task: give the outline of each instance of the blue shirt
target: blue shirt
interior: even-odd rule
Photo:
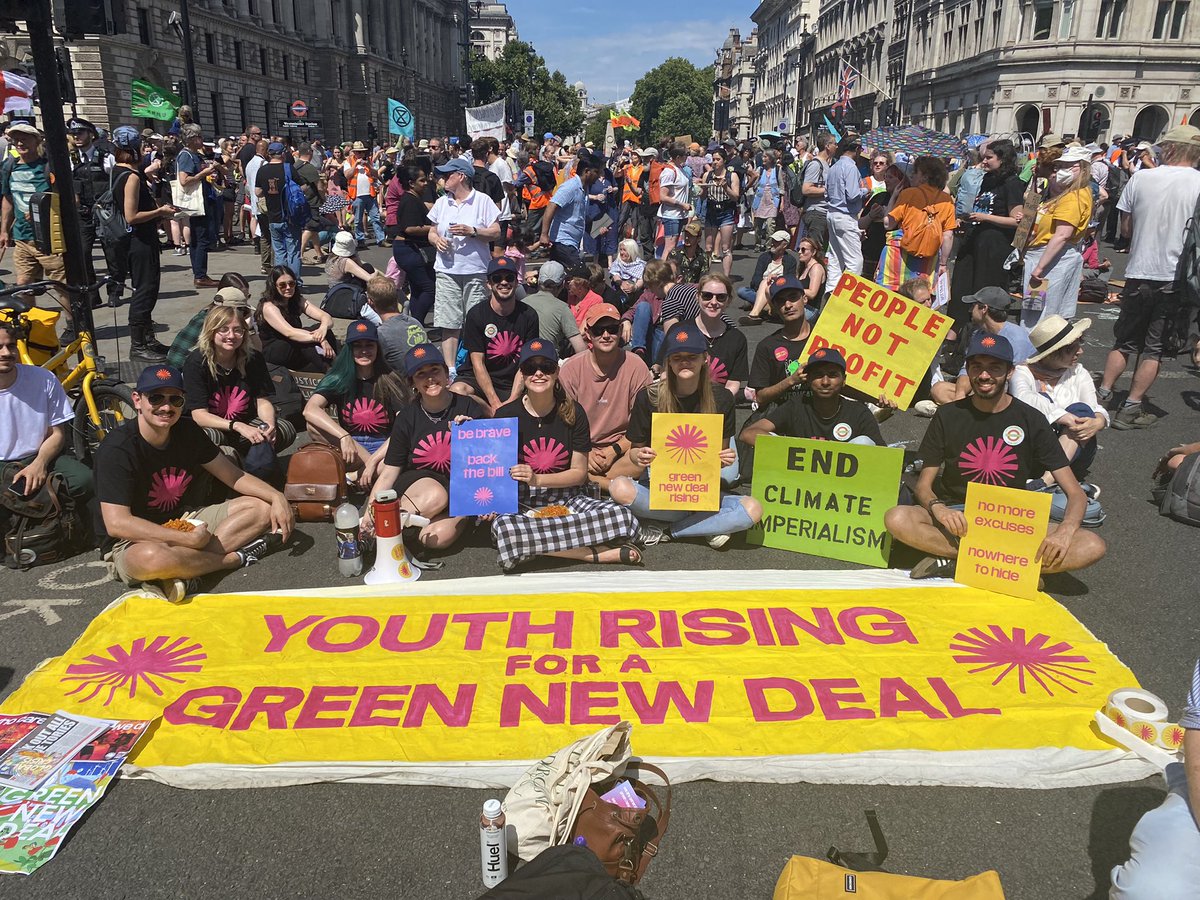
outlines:
[[[999,334],[1007,339],[1012,347],[1014,359],[1014,365],[1022,365],[1030,356],[1035,355],[1036,351],[1029,337],[1028,332],[1023,326],[1013,322],[1006,322],[1001,327]],[[958,376],[967,376],[965,361]]]
[[[826,203],[829,210],[839,212],[857,217],[861,212],[866,192],[861,183],[861,177],[854,161],[849,155],[843,154],[830,168],[826,177]]]
[[[559,186],[553,195],[552,201],[558,208],[550,225],[549,234],[552,243],[579,247],[585,228],[585,219],[588,200],[580,178],[576,175]]]

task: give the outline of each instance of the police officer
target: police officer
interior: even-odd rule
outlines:
[[[94,125],[85,119],[74,117],[69,120],[67,128],[73,143],[71,154],[74,190],[76,194],[79,216],[87,283],[94,283],[97,278],[92,257],[97,234],[93,218],[93,208],[96,202],[109,188],[109,179],[114,161],[110,146],[98,141],[98,132]],[[109,284],[110,303],[119,295],[121,284],[117,282]]]

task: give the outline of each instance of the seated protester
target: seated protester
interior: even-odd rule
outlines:
[[[1100,525],[1105,514],[1096,500],[1100,490],[1083,481],[1098,450],[1097,435],[1109,422],[1109,414],[1099,402],[1091,375],[1079,361],[1082,355],[1082,337],[1091,324],[1091,320],[1083,319],[1072,325],[1061,317],[1052,315],[1043,319],[1029,332],[1036,351],[1023,364],[1015,367],[1007,388],[1013,396],[1042,413],[1056,434],[1074,475],[1089,498],[1088,508],[1083,521],[1084,526]],[[1030,487],[1053,492],[1051,517],[1059,521],[1066,509],[1066,497],[1047,471],[1031,481]]]
[[[372,275],[368,281],[366,290],[367,304],[380,319],[377,331],[381,353],[388,368],[399,375],[406,371],[405,359],[410,349],[427,341],[427,334],[423,326],[415,319],[401,311],[397,287],[392,279],[382,275]]]
[[[678,282],[695,285],[711,268],[710,257],[701,244],[700,237],[704,228],[699,219],[693,219],[683,226],[681,244],[673,249],[666,259],[674,266]]]
[[[1015,364],[1021,364],[1035,351],[1028,332],[1022,325],[1008,320],[1007,311],[1013,300],[1005,289],[993,286],[986,286],[973,295],[963,296],[962,303],[970,305],[970,327],[963,329],[962,346],[967,347],[976,334],[1003,336],[1012,348]],[[935,389],[931,389],[931,397],[939,406],[966,397],[970,387],[964,355],[964,361],[956,382],[943,382]]]
[[[969,528],[962,511],[969,481],[1024,489],[1030,479],[1048,471],[1067,497],[1063,522],[1053,523],[1035,558],[1044,573],[1077,570],[1093,564],[1105,555],[1106,543],[1093,533],[1079,530],[1088,502],[1043,414],[1007,393],[1007,386],[1014,367],[1012,346],[1004,336],[978,331],[971,339],[966,356],[971,393],[968,397],[940,407],[931,422],[918,453],[924,462],[914,494],[918,505],[893,507],[885,516],[886,527],[895,538],[929,555],[912,568],[912,578],[953,577],[959,540]],[[941,498],[934,490],[941,469]]]
[[[750,367],[747,395],[762,409],[783,401],[799,390],[805,379],[802,361],[806,358],[805,347],[812,330],[805,313],[806,306],[804,285],[795,277],[781,276],[771,284],[769,296],[773,316],[783,323],[779,330],[758,343]]]
[[[249,349],[247,318],[240,309],[217,305],[208,313],[196,348],[188,357],[182,370],[187,400],[185,411],[217,447],[228,447],[236,463],[248,473],[269,482],[280,474],[277,453],[289,447],[296,437],[294,426],[285,420],[277,421],[276,411],[270,398],[274,393],[274,386],[261,353]]]
[[[662,307],[666,294],[676,283],[673,267],[668,262],[661,260],[649,260],[643,274],[645,288],[635,305],[622,314],[622,340],[629,345],[631,350],[652,364],[657,358],[665,332],[662,327]]]
[[[459,381],[469,384],[493,413],[501,405],[515,400],[520,394],[518,362],[522,346],[530,340],[538,337],[539,324],[537,314],[524,303],[516,299],[517,285],[516,264],[506,256],[491,258],[488,269],[489,300],[474,305],[466,314],[463,329],[463,342],[468,352],[471,365],[471,375],[460,373]]]
[[[209,306],[204,307],[197,311],[183,328],[178,331],[167,354],[167,363],[178,368],[182,368],[189,354],[196,348],[205,319],[211,310],[220,306],[244,310],[250,330],[248,337],[252,348],[261,351],[261,340],[254,326],[254,320],[251,316],[250,289],[245,279],[237,273],[225,273],[218,282],[219,286],[216,294]]]
[[[1156,484],[1161,487],[1169,484],[1172,477],[1186,457],[1192,454],[1200,452],[1200,441],[1175,446],[1170,449],[1160,459],[1152,476]]]
[[[821,250],[812,238],[805,237],[798,242],[796,253],[800,261],[796,277],[805,286],[806,316],[810,322],[816,321],[825,291],[826,269]],[[739,319],[739,324],[746,325],[760,324],[769,305],[769,294],[770,280],[762,285],[755,295],[753,304],[748,315]]]
[[[664,332],[669,331],[675,324],[693,322],[700,314],[700,302],[697,283],[675,284],[666,291],[662,305],[662,317]],[[732,318],[723,313],[722,317],[728,327],[733,328],[735,323]]]
[[[822,347],[810,355],[803,371],[811,391],[794,395],[785,402],[770,409],[765,416],[747,425],[740,434],[740,440],[753,447],[760,436],[771,434],[789,437],[885,446],[876,418],[865,404],[842,395],[846,378],[846,363],[842,354],[834,348]]]
[[[918,417],[931,418],[939,404],[932,399],[934,386],[945,383],[945,378],[942,372],[941,363],[943,350],[949,346],[953,338],[947,337],[938,353],[935,354],[928,371],[916,389],[915,400],[911,408]],[[932,309],[934,300],[933,289],[928,277],[923,275],[918,275],[906,280],[896,289],[898,294]]]
[[[612,304],[601,304],[590,309],[585,323],[590,349],[563,362],[559,370],[559,380],[567,395],[583,407],[590,426],[591,449],[588,455],[588,478],[606,489],[614,476],[640,474],[640,469],[628,456],[631,444],[626,434],[632,407],[639,392],[650,385],[652,379],[648,368],[639,356],[622,348],[620,334],[622,325],[619,311]]]
[[[699,315],[692,321],[707,340],[710,372],[713,383],[728,390],[737,402],[740,397],[749,373],[747,342],[745,335],[730,324],[724,313],[731,301],[733,294],[733,283],[721,273],[717,272],[704,276],[698,286],[700,308]]]
[[[635,303],[645,287],[643,276],[646,263],[642,256],[640,245],[634,239],[626,239],[619,242],[616,255],[608,271],[612,287],[624,298],[623,307],[627,309]]]
[[[711,384],[706,338],[692,325],[676,325],[666,336],[664,350],[666,376],[662,381],[639,392],[631,413],[628,434],[633,448],[629,454],[633,462],[644,469],[652,464],[656,454],[651,446],[652,413],[717,413],[723,416],[723,444],[720,454],[722,481],[731,482],[737,478],[737,452],[731,444],[736,429],[733,398],[725,388]],[[670,523],[666,529],[642,524],[647,546],[672,540],[702,537],[713,550],[725,546],[732,534],[747,530],[761,519],[762,507],[754,498],[722,493],[720,509],[714,512],[699,512],[651,510],[647,473],[641,470],[635,478],[621,476],[610,481],[610,493],[614,500],[632,509],[638,520]]]
[[[567,272],[567,303],[578,327],[582,329],[587,311],[591,307],[605,302],[602,296],[593,288],[593,278],[594,274],[591,268],[592,264],[580,264]],[[599,271],[603,277],[603,270]]]
[[[565,271],[560,263],[552,260],[544,263],[538,273],[537,290],[527,294],[523,302],[535,311],[538,317],[540,338],[551,343],[561,352],[569,346],[574,353],[582,353],[587,347],[580,333],[580,328],[567,304],[559,298],[565,278]]]
[[[627,509],[610,501],[593,499],[582,489],[587,485],[588,455],[592,450],[587,417],[581,406],[567,396],[558,379],[556,351],[549,343],[536,338],[523,345],[520,358],[521,390],[519,398],[497,410],[496,418],[515,417],[518,421],[519,463],[510,470],[511,477],[519,483],[521,513],[497,516],[492,523],[492,538],[498,550],[498,563],[505,572],[536,556],[550,556],[581,561],[641,565],[643,555],[636,543],[639,533],[638,521]],[[525,511],[563,512],[549,507],[564,507],[570,514],[529,517]]]
[[[95,465],[99,514],[95,523],[101,551],[113,576],[131,586],[149,582],[170,601],[177,602],[196,587],[189,581],[211,573],[251,565],[289,539],[293,525],[293,515],[284,495],[261,480],[242,471],[210,441],[199,426],[181,414],[186,402],[182,372],[167,365],[152,365],[143,370],[132,393],[137,417],[109,433],[98,448]],[[206,480],[197,477],[202,468],[238,496],[219,505],[201,506],[199,496]],[[164,525],[182,520],[201,523],[188,532]]]
[[[1200,661],[1196,662],[1182,715],[1177,725],[1185,730],[1183,742],[1184,762],[1168,764],[1164,773],[1167,783],[1167,795],[1159,806],[1147,812],[1139,819],[1130,837],[1130,860],[1111,870],[1110,900],[1172,900],[1194,896],[1196,889],[1197,861],[1200,857],[1200,692]]]
[[[339,231],[333,241],[332,252],[325,265],[325,270],[330,285],[340,282],[351,282],[365,288],[366,283],[374,273],[374,268],[368,263],[364,263],[359,256],[357,242],[353,233],[349,231]]]
[[[781,229],[771,234],[768,240],[768,249],[761,253],[756,262],[755,270],[748,284],[738,289],[738,296],[746,305],[746,309],[762,309],[766,306],[757,302],[760,296],[767,297],[771,284],[781,276],[796,276],[799,271],[799,261],[796,254],[787,249],[792,237],[789,232]],[[742,324],[759,324],[754,322]]]
[[[440,348],[427,343],[410,349],[405,358],[405,370],[416,399],[405,405],[396,415],[384,459],[371,490],[372,498],[386,490],[396,490],[402,509],[430,520],[420,531],[419,541],[425,548],[443,550],[453,545],[465,532],[471,521],[469,517],[448,516],[451,456],[450,428],[484,412],[478,400],[453,392],[450,388],[449,375]],[[363,526],[373,530],[369,511]]]
[[[299,371],[324,373],[328,371],[336,352],[336,343],[328,333],[333,324],[333,317],[305,299],[299,294],[295,273],[285,266],[275,266],[266,278],[266,288],[254,316],[262,342],[262,353],[267,362]],[[301,315],[307,316],[317,323],[315,327],[307,330],[302,323]]]
[[[33,496],[44,484],[49,473],[58,472],[64,477],[69,495],[82,498],[92,493],[92,471],[64,452],[71,442],[69,423],[73,423],[74,413],[70,399],[54,374],[42,367],[18,363],[17,341],[24,336],[22,329],[8,321],[0,321],[0,468],[15,463],[19,468],[11,482],[0,485],[0,490],[11,490],[26,496]],[[0,536],[5,531],[0,522]]]
[[[303,413],[313,440],[319,440],[339,448],[348,472],[358,472],[357,484],[365,488],[373,482],[386,454],[387,442],[396,414],[408,403],[409,393],[399,376],[388,369],[379,350],[377,326],[367,320],[356,320],[348,326],[346,344],[335,359],[333,366],[306,403]],[[330,405],[334,407],[336,419],[325,408]]]

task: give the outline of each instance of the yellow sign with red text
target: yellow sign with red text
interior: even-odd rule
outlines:
[[[844,271],[820,314],[806,347],[809,353],[828,346],[838,349],[846,359],[846,384],[874,398],[882,394],[892,400],[902,411],[910,406],[917,388],[951,328],[952,320],[934,310],[859,276]]]
[[[652,446],[656,454],[649,471],[650,489],[650,509],[655,510],[714,511],[720,509],[720,451],[723,445],[723,416],[719,414],[689,414],[653,413],[652,418]]]
[[[964,513],[967,523],[967,533],[960,543],[954,579],[961,583],[1017,597],[1032,599],[1037,596],[1041,565],[1036,560],[1038,551],[1047,533],[1051,500],[1050,494],[973,482],[968,484]]]

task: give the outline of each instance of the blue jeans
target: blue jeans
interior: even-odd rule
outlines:
[[[1094,437],[1079,445],[1074,456],[1070,461],[1070,467],[1078,479],[1083,480],[1095,458],[1098,448],[1097,439]],[[1065,408],[1068,413],[1081,418],[1092,418],[1096,415],[1091,407],[1083,403],[1074,403]],[[1062,426],[1054,425],[1055,434],[1060,434],[1065,430]]]
[[[353,201],[352,212],[356,238],[360,242],[367,240],[362,224],[362,219],[365,214],[373,230],[376,243],[383,241],[386,236],[380,220],[378,204],[372,195],[359,196]]]
[[[1162,900],[1192,896],[1200,876],[1200,834],[1188,802],[1186,775],[1182,764],[1172,762],[1164,772],[1169,792],[1160,806],[1144,814],[1135,827],[1130,838],[1130,860],[1112,870],[1110,900]]]
[[[294,232],[289,224],[285,222],[271,222],[269,228],[271,242],[275,264],[287,266],[295,275],[299,282],[301,276],[301,260],[299,242],[299,235]]]
[[[654,326],[651,321],[652,311],[650,303],[646,302],[638,302],[635,306],[632,332],[630,344],[631,349],[643,351],[644,357],[648,365],[653,363],[657,358],[664,336],[661,326]]]
[[[410,304],[409,313],[417,322],[424,324],[425,318],[433,306],[435,294],[435,281],[430,272],[423,254],[406,241],[397,239],[393,244],[393,257],[398,267],[405,272],[410,292]]]
[[[755,289],[747,286],[737,287],[736,292],[738,298],[752,305],[756,302],[757,294]]]
[[[722,495],[720,509],[714,512],[689,512],[681,510],[650,510],[650,489],[640,482],[636,482],[636,496],[629,507],[638,519],[671,523],[670,534],[675,538],[702,538],[720,534],[732,534],[748,530],[755,523],[736,495]]]

